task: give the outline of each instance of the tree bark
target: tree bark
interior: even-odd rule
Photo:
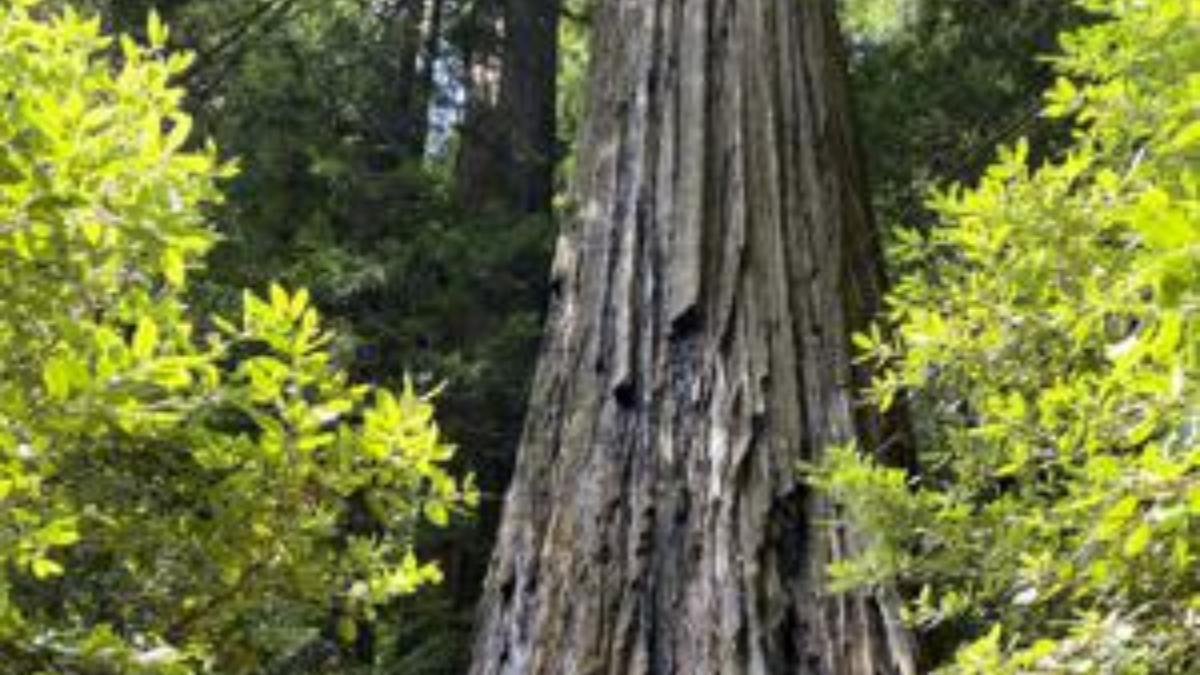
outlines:
[[[849,336],[869,318],[880,296],[879,256],[851,137],[841,44],[831,0],[598,0],[589,119],[583,132],[574,195],[579,213],[561,236],[553,272],[555,296],[519,459],[482,604],[472,671],[475,675],[899,675],[913,672],[910,642],[885,596],[831,596],[822,589],[825,565],[853,550],[853,534],[829,525],[837,514],[797,478],[797,463],[818,459],[828,446],[855,440],[864,448],[883,447],[888,425],[853,401],[856,381]]]

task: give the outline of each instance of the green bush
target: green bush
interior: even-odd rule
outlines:
[[[334,617],[344,640],[379,606],[438,578],[437,567],[416,561],[409,541],[419,520],[444,525],[451,511],[474,504],[474,489],[446,471],[453,450],[439,437],[431,402],[408,387],[398,393],[354,384],[330,362],[329,340],[303,290],[292,295],[275,286],[264,299],[247,292],[241,318],[191,317],[185,293],[190,274],[215,241],[202,212],[220,199],[215,182],[232,171],[209,149],[188,149],[190,119],[179,109],[182,92],[168,83],[190,63],[185,55],[163,53],[167,30],[152,16],[149,47],[102,36],[98,22],[51,12],[35,0],[8,0],[0,11],[0,663],[12,673],[248,673],[300,645]]]
[[[889,317],[895,340],[873,333],[857,340],[880,371],[871,395],[885,408],[901,397],[911,398],[924,438],[919,476],[873,465],[847,450],[839,452],[816,480],[832,491],[869,536],[863,556],[833,571],[843,586],[883,582],[923,590],[908,609],[920,628],[950,627],[964,639],[947,673],[1200,673],[1200,170],[1200,7],[1187,0],[1083,0],[1078,4],[1100,20],[1063,38],[1064,55],[1055,62],[1062,79],[1046,96],[1046,116],[1075,121],[1075,141],[1064,157],[1030,169],[1024,143],[1006,151],[975,188],[950,190],[933,200],[942,224],[927,235],[904,235],[899,251],[911,272],[892,291]]]

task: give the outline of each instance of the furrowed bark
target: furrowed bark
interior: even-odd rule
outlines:
[[[723,675],[797,673],[805,675],[906,675],[913,672],[910,639],[893,618],[889,599],[864,595],[830,596],[822,586],[826,564],[853,551],[853,534],[829,525],[836,513],[797,478],[797,463],[818,459],[829,446],[854,440],[867,450],[884,445],[885,422],[854,404],[855,373],[849,336],[873,313],[881,291],[878,250],[853,149],[840,40],[831,2],[823,0],[598,0],[589,120],[582,135],[574,195],[579,211],[562,234],[553,272],[555,296],[519,460],[481,610],[472,671],[475,675]]]

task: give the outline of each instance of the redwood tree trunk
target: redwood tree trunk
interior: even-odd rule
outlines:
[[[395,104],[391,112],[391,127],[388,131],[388,144],[393,154],[406,159],[419,158],[424,154],[428,131],[429,97],[422,71],[423,52],[430,37],[423,31],[437,27],[426,21],[426,12],[440,12],[438,0],[397,0],[387,10],[391,15],[393,38],[395,42]]]
[[[463,125],[458,170],[458,198],[468,208],[479,211],[490,210],[513,214],[549,214],[552,207],[557,146],[556,127],[556,89],[560,0],[493,0],[475,6],[473,20],[482,42],[468,60],[468,105]]]
[[[509,208],[518,214],[550,214],[554,190],[554,172],[557,152],[556,105],[560,0],[506,0],[504,63],[500,105],[502,119],[508,133]]]
[[[829,526],[833,510],[797,479],[797,462],[817,459],[829,445],[857,439],[863,448],[881,448],[886,430],[882,421],[856,408],[849,336],[872,312],[880,293],[879,259],[850,134],[840,39],[830,0],[598,0],[589,121],[582,139],[574,197],[580,212],[562,236],[553,273],[556,294],[519,460],[481,610],[472,674],[483,675],[737,675],[743,674],[898,675],[912,672],[909,640],[880,596],[829,596],[823,589],[824,566],[853,547],[851,534]]]
[[[463,85],[466,98],[463,118],[460,127],[460,145],[456,159],[456,194],[461,205],[472,211],[496,210],[504,206],[506,174],[504,168],[507,143],[507,132],[499,113],[503,50],[503,6],[499,0],[478,0],[469,6],[463,19],[466,28],[462,31]]]
[[[436,72],[442,57],[443,26],[446,15],[446,0],[429,0],[424,30],[422,50],[417,79],[417,91],[420,104],[419,108],[420,118],[416,121],[418,128],[414,135],[413,156],[423,157],[426,152],[430,127],[429,123],[430,109],[433,102],[436,86]]]

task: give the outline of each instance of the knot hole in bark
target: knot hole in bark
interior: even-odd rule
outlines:
[[[672,318],[670,326],[670,339],[678,341],[683,340],[698,333],[703,323],[700,308],[695,304],[691,304]]]
[[[623,408],[629,409],[635,407],[637,400],[637,388],[632,377],[626,377],[616,384],[612,389],[613,395],[618,404]]]

